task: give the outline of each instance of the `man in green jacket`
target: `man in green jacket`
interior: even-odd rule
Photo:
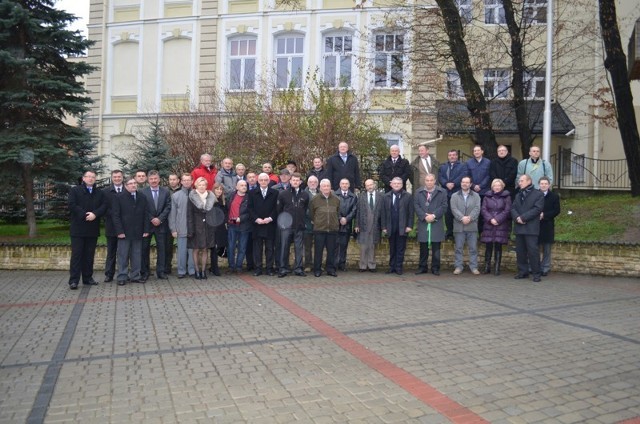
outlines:
[[[335,263],[335,251],[339,226],[339,217],[340,201],[337,196],[332,193],[331,186],[331,182],[327,179],[323,179],[320,183],[320,193],[314,197],[310,204],[310,216],[313,223],[314,245],[315,245],[314,258],[314,276],[319,277],[323,274],[321,269],[323,252],[326,248],[326,261],[325,268],[329,276],[337,277]]]

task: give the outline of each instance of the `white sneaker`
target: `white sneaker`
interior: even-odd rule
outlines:
[[[472,272],[472,274],[476,275],[480,275],[480,271],[478,269],[474,269],[470,272]]]
[[[455,270],[453,272],[454,275],[460,275],[462,273],[462,269],[460,268],[455,268]]]

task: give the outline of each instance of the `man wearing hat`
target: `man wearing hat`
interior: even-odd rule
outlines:
[[[289,188],[290,186],[291,172],[286,168],[282,169],[281,170],[279,176],[279,182],[272,187],[273,188],[279,191],[285,190]]]

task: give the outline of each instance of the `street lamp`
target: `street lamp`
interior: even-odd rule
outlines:
[[[34,197],[34,186],[31,172],[35,159],[35,155],[33,149],[27,147],[20,150],[17,162],[21,165],[24,188],[25,207],[26,211],[26,217],[28,228],[28,234],[29,238],[33,238],[37,236]]]

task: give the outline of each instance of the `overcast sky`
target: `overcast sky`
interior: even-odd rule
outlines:
[[[62,9],[80,18],[72,24],[72,29],[77,29],[82,31],[83,35],[87,36],[87,30],[86,26],[88,22],[89,16],[89,0],[58,0],[55,4],[56,9]]]

